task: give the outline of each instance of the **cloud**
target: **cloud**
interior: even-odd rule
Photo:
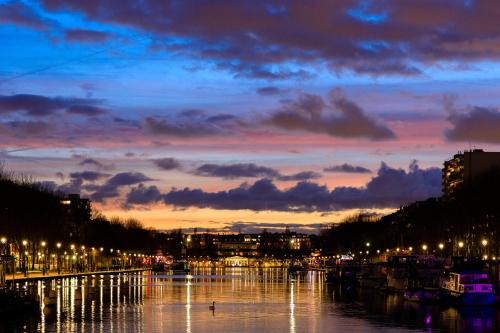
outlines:
[[[153,160],[154,164],[158,166],[160,169],[165,170],[172,170],[177,169],[181,167],[181,163],[177,160],[173,158],[163,158],[159,159]]]
[[[371,170],[361,166],[354,166],[350,164],[344,163],[345,164],[331,166],[323,169],[324,172],[341,173],[371,173]]]
[[[468,62],[496,59],[500,59],[500,27],[497,22],[500,12],[497,0],[467,1],[446,0],[398,1],[316,1],[306,4],[301,0],[283,2],[278,6],[263,2],[234,1],[226,0],[216,2],[188,0],[176,2],[149,0],[140,1],[130,0],[121,2],[120,10],[115,10],[116,2],[111,0],[41,0],[43,7],[49,11],[73,11],[103,25],[126,27],[154,36],[151,49],[186,55],[191,58],[208,60],[220,68],[233,72],[237,76],[242,76],[260,79],[281,79],[304,76],[305,67],[321,71],[324,64],[334,72],[348,71],[368,75],[419,75],[423,68],[428,68],[443,62]]]
[[[263,87],[259,88],[256,90],[257,94],[264,96],[271,96],[284,94],[290,91],[288,90],[290,89],[284,89],[273,86],[265,86],[267,87]]]
[[[257,211],[269,210],[282,211],[308,212],[315,211],[323,212],[353,208],[389,208],[424,199],[441,195],[441,170],[438,168],[420,169],[416,162],[412,162],[408,171],[391,168],[383,163],[378,171],[377,175],[370,180],[365,187],[340,187],[330,190],[325,186],[303,180],[290,188],[282,190],[278,189],[270,179],[261,179],[250,185],[245,183],[237,187],[226,191],[212,192],[206,192],[200,189],[174,189],[163,195],[165,203],[178,207],[195,207],[219,209],[247,209]]]
[[[213,164],[204,164],[192,171],[192,173],[199,176],[212,177],[218,177],[226,179],[247,178],[255,178],[259,177],[261,178],[276,179],[282,181],[295,181],[315,179],[320,178],[321,174],[311,171],[305,171],[290,175],[284,175],[272,168],[257,165],[253,163],[239,163],[235,164],[229,164],[225,165]]]
[[[155,185],[146,187],[144,184],[139,184],[139,186],[132,188],[130,192],[127,194],[126,201],[126,205],[143,205],[152,203],[157,202],[161,200],[161,194],[159,190]]]
[[[392,130],[369,117],[365,113],[357,104],[343,97],[340,90],[335,89],[330,92],[330,103],[326,103],[320,96],[306,93],[300,93],[297,100],[286,101],[281,109],[270,116],[265,122],[280,129],[318,133],[323,133],[332,136],[344,138],[365,138],[375,140],[381,140],[394,139],[395,135]]]
[[[257,165],[252,163],[242,163],[238,164],[223,165],[215,164],[203,164],[193,171],[193,174],[200,176],[211,177],[218,177],[228,179],[238,178],[245,177],[255,177],[274,178],[280,176],[279,172],[271,168],[266,167]]]
[[[152,179],[139,172],[123,172],[117,174],[110,178],[102,185],[96,187],[95,192],[91,194],[90,198],[94,201],[101,202],[105,200],[105,199],[117,197],[119,196],[119,188],[123,187],[137,184],[152,180]]]
[[[87,116],[91,117],[96,116],[102,115],[108,112],[104,109],[99,107],[88,105],[73,105],[66,109],[66,113],[71,114]]]
[[[308,224],[298,223],[289,224],[285,222],[279,222],[275,223],[269,222],[246,222],[234,222],[230,223],[222,228],[216,229],[211,228],[210,231],[215,232],[230,232],[253,233],[261,233],[265,231],[272,233],[276,232],[283,233],[288,226],[290,231],[294,232],[303,233],[318,233],[321,227],[325,225],[318,223],[312,223]]]
[[[277,177],[277,180],[284,181],[302,181],[321,178],[322,174],[312,171],[303,171],[298,173],[289,175],[281,175]]]
[[[16,25],[25,26],[36,29],[41,30],[46,30],[48,21],[43,19],[37,15],[33,9],[27,6],[21,2],[8,2],[6,3],[0,4],[0,23],[5,24],[12,24]]]
[[[79,162],[80,167],[81,166],[83,166],[90,165],[100,169],[106,170],[110,170],[114,168],[114,166],[110,164],[106,164],[99,161],[95,159],[91,158],[86,158]]]
[[[183,138],[197,137],[210,136],[224,134],[222,130],[216,126],[208,123],[192,122],[177,123],[169,119],[153,117],[147,117],[144,122],[145,129],[152,134],[175,137],[185,137]]]
[[[14,135],[21,136],[42,136],[46,135],[56,127],[52,124],[47,122],[41,121],[9,121],[11,122],[0,123],[7,127],[7,130],[10,130]]]
[[[104,32],[95,30],[81,29],[69,29],[64,31],[66,41],[71,42],[97,43],[102,43],[107,41],[111,38],[111,34]]]
[[[467,113],[460,113],[457,111],[453,111],[448,118],[453,127],[449,129],[445,130],[445,137],[449,140],[453,141],[466,142],[500,143],[500,112],[495,108],[490,108],[474,106],[469,109]]]
[[[93,99],[67,98],[63,97],[48,97],[39,95],[25,94],[19,94],[15,95],[0,95],[0,114],[8,114],[14,112],[23,112],[29,116],[46,116],[51,115],[60,110],[66,109],[71,112],[72,109],[78,110],[91,109],[93,104],[101,103],[101,101]]]
[[[171,118],[161,117],[147,117],[144,121],[144,127],[146,131],[152,134],[171,137],[190,138],[212,136],[222,136],[231,134],[245,126],[245,122],[235,115],[225,114],[208,115],[205,110],[192,109],[194,110],[186,110],[182,112],[176,117]]]
[[[103,173],[94,171],[83,171],[81,172],[76,172],[70,173],[70,177],[74,179],[80,179],[86,181],[92,181],[90,182],[96,181],[103,178],[109,177],[111,175]]]

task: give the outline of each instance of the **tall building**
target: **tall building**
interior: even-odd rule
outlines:
[[[493,169],[500,168],[500,152],[486,152],[481,149],[476,149],[456,154],[451,159],[444,162],[443,175],[442,174],[443,184],[443,192],[445,199],[453,198],[455,191],[463,185],[473,181],[477,177]]]

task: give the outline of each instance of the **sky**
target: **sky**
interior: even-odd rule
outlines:
[[[388,214],[404,204],[441,195],[441,169],[443,161],[458,152],[475,147],[497,152],[500,148],[500,66],[500,5],[497,0],[422,0],[256,1],[78,0],[0,1],[0,160],[10,170],[29,175],[46,187],[64,193],[78,193],[92,200],[94,207],[108,216],[133,217],[156,229],[192,228],[231,231],[284,230],[285,226],[298,231],[315,232],[323,225],[339,222],[354,214]]]

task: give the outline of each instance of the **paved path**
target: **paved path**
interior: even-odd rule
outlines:
[[[6,282],[11,283],[13,279],[16,282],[21,282],[42,280],[46,280],[62,278],[83,276],[96,275],[116,274],[121,273],[130,273],[146,271],[149,269],[141,268],[137,268],[135,269],[118,270],[100,271],[91,272],[75,273],[65,273],[57,274],[57,272],[50,272],[44,275],[40,272],[29,272],[28,277],[25,277],[23,273],[16,273],[14,277],[11,275],[6,276]]]

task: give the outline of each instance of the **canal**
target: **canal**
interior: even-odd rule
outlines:
[[[254,269],[236,268],[192,272],[191,276],[143,273],[66,278],[58,281],[38,281],[34,288],[42,299],[51,295],[53,299],[46,299],[52,305],[46,306],[40,303],[40,313],[0,319],[0,332],[218,332],[291,332],[406,332],[433,331],[456,332],[500,332],[500,309],[492,307],[481,307],[460,309],[435,305],[423,305],[404,301],[400,295],[388,295],[372,289],[358,290],[325,285],[323,272],[309,272],[289,277],[283,269]],[[215,301],[215,310],[208,309]]]

